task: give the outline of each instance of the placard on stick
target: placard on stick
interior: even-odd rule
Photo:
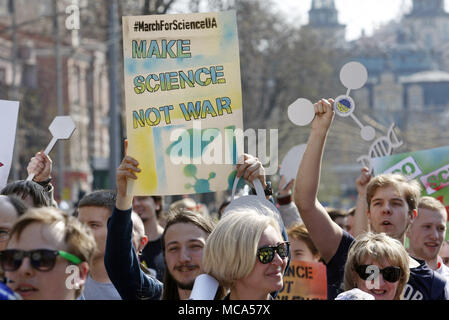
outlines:
[[[51,151],[58,140],[63,139],[69,139],[73,133],[76,127],[71,117],[69,116],[56,116],[53,120],[49,127],[49,130],[52,134],[52,138],[50,142],[44,151],[44,154],[48,155]],[[34,174],[32,172],[27,178],[28,181],[30,181],[34,178]]]
[[[238,37],[235,11],[228,12],[141,16],[123,17],[124,81],[126,104],[126,122],[128,145],[127,154],[138,160],[141,171],[137,174],[138,179],[129,183],[128,193],[135,195],[170,195],[221,191],[228,189],[234,167],[240,154],[236,151],[234,131],[243,128],[241,85]]]
[[[280,176],[284,176],[284,185],[279,187],[282,189],[285,188],[292,179],[296,179],[297,173],[304,153],[307,145],[305,144],[300,144],[290,149],[284,158],[282,162],[279,174]]]
[[[0,100],[0,114],[1,112],[0,121],[0,185],[0,189],[4,187],[7,183],[8,178],[12,162],[14,147],[16,133],[16,129],[19,109],[19,101],[14,101]]]

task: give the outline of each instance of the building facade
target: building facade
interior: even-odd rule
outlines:
[[[26,178],[26,165],[35,152],[44,149],[51,139],[48,127],[53,119],[58,114],[57,95],[57,81],[55,47],[56,41],[51,19],[36,20],[36,17],[48,14],[51,18],[51,1],[27,1],[15,0],[16,28],[12,28],[12,13],[8,1],[0,0],[0,18],[2,22],[0,26],[0,99],[20,100],[19,119],[16,139],[14,164],[10,174],[10,180]],[[75,203],[81,193],[91,191],[96,170],[105,170],[104,165],[109,157],[109,92],[106,47],[104,43],[88,39],[82,39],[74,46],[72,30],[68,30],[65,26],[66,14],[59,14],[60,36],[60,52],[62,71],[59,79],[62,83],[62,114],[71,116],[75,123],[76,129],[69,141],[59,141],[50,154],[53,161],[53,181],[56,199]],[[58,11],[64,13],[65,5],[70,5],[73,1],[59,1]],[[58,162],[58,148],[63,148],[63,156],[61,168]],[[63,186],[57,185],[61,175]],[[22,6],[27,6],[27,10],[19,10]],[[15,51],[13,44],[15,39]]]

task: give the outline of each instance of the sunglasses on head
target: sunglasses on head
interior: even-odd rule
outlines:
[[[383,269],[377,268],[382,275],[384,280],[389,282],[392,283],[396,282],[400,279],[401,273],[401,268],[399,267],[394,266],[390,266]],[[367,271],[368,266],[370,265],[359,265],[361,266],[356,266],[355,270],[361,279],[366,280],[374,273],[376,272],[375,269],[374,269]]]
[[[24,258],[29,257],[31,265],[33,268],[39,271],[45,272],[49,271],[53,269],[55,265],[57,256],[60,256],[71,263],[78,264],[82,262],[77,256],[61,250],[39,249],[27,251],[22,250],[8,249],[9,250],[0,251],[0,265],[3,271],[8,271],[10,272],[18,270],[22,264]]]
[[[271,263],[275,256],[276,251],[277,252],[279,256],[283,259],[289,256],[289,247],[290,243],[288,242],[283,242],[276,246],[266,246],[262,247],[257,250],[257,257],[259,261],[263,264]]]

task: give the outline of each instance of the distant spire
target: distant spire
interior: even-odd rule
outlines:
[[[318,26],[334,26],[339,25],[338,18],[338,12],[336,9],[334,0],[312,0],[312,5],[309,11],[309,25]]]
[[[335,5],[334,0],[312,0],[312,9],[335,9]]]

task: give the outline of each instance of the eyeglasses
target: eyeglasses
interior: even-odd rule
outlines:
[[[377,269],[375,269],[367,270],[367,268],[371,266],[367,265],[361,265],[354,268],[356,272],[362,280],[366,280],[373,274],[377,272],[377,270],[382,274],[384,280],[389,282],[392,283],[397,282],[400,278],[401,273],[401,269],[400,267],[392,266],[387,267],[383,269],[379,269],[376,265]]]
[[[67,252],[61,250],[39,249],[27,251],[11,249],[0,251],[0,264],[4,272],[5,271],[15,271],[21,267],[22,262],[25,257],[29,257],[32,267],[39,271],[45,272],[49,271],[53,269],[55,265],[57,256],[60,256],[70,262],[77,264],[82,263],[81,259],[74,255]]]
[[[275,256],[276,251],[282,259],[288,257],[289,253],[289,247],[290,243],[288,242],[284,242],[276,246],[266,246],[262,247],[257,250],[257,257],[259,261],[263,264],[271,263]]]

